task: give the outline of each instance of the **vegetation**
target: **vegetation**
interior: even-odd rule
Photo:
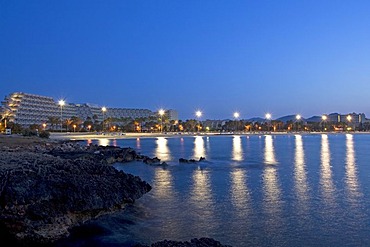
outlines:
[[[295,121],[291,120],[286,122],[276,120],[257,122],[253,122],[244,120],[240,120],[210,121],[212,120],[201,121],[194,119],[189,119],[185,121],[179,120],[170,120],[167,115],[160,116],[156,115],[148,117],[132,118],[116,118],[108,117],[101,122],[96,114],[92,117],[88,117],[84,120],[74,116],[70,118],[66,119],[62,123],[58,117],[49,117],[47,121],[41,125],[34,124],[25,128],[12,122],[7,122],[7,128],[11,129],[13,133],[17,133],[29,136],[37,135],[44,138],[49,138],[50,131],[85,132],[148,132],[152,133],[159,132],[234,132],[285,132],[308,131],[314,132],[327,131],[370,131],[370,123],[367,122],[356,126],[347,122],[331,123],[330,121],[314,122]],[[4,119],[0,125],[0,131],[4,133]]]

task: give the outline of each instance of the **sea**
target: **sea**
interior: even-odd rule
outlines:
[[[286,134],[187,136],[175,136],[147,138],[86,140],[86,144],[110,145],[133,148],[141,154],[161,159],[167,165],[149,165],[142,162],[118,163],[114,164],[115,168],[124,172],[136,175],[151,184],[152,190],[120,212],[103,216],[73,231],[71,236],[62,244],[66,246],[133,246],[137,243],[149,245],[155,242],[165,240],[188,241],[193,238],[210,237],[224,244],[236,247],[257,246],[370,246],[370,134],[340,133],[326,134]],[[192,163],[180,163],[179,158],[199,160],[203,156],[204,161]]]

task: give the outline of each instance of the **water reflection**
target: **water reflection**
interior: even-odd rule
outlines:
[[[110,139],[104,138],[100,138],[99,140],[98,138],[99,145],[102,146],[108,146],[110,141],[108,140]]]
[[[157,137],[157,138],[156,142],[157,146],[155,150],[155,156],[159,158],[162,161],[170,161],[171,159],[171,155],[170,150],[167,143],[168,141],[166,138],[162,137]]]
[[[139,151],[141,148],[140,138],[136,138],[136,147]]]
[[[273,139],[271,135],[266,135],[265,138],[265,145],[264,156],[265,164],[277,164],[277,161],[276,161],[274,148]]]
[[[322,135],[321,136],[321,170],[320,183],[322,188],[323,194],[323,199],[327,202],[325,203],[332,204],[334,201],[335,191],[335,187],[333,183],[332,173],[331,168],[331,157],[329,143],[328,139],[328,135],[324,134]]]
[[[301,135],[295,135],[295,164],[294,168],[295,180],[295,188],[300,205],[301,209],[305,209],[307,208],[308,198],[307,191],[308,191],[306,171],[305,164],[305,158],[302,137]]]
[[[242,169],[238,168],[235,169],[232,169],[231,173],[230,171],[231,185],[231,194],[232,202],[236,209],[239,216],[240,217],[242,217],[247,216],[249,207],[250,205],[250,201],[249,192],[246,183],[246,171]]]
[[[236,161],[242,161],[243,159],[242,141],[240,136],[233,136],[233,140],[232,155],[232,159]]]
[[[194,219],[196,223],[195,227],[199,233],[202,232],[206,233],[210,231],[216,224],[214,214],[214,203],[212,195],[212,189],[210,181],[210,175],[209,171],[198,168],[194,170],[192,178],[193,180],[193,186],[191,194],[191,200],[194,205]]]
[[[193,158],[195,159],[199,159],[201,157],[206,157],[205,154],[205,150],[203,137],[201,136],[196,136],[194,142],[194,153]]]
[[[346,181],[349,198],[353,200],[360,196],[359,187],[358,183],[356,166],[355,155],[353,136],[352,134],[346,134]]]
[[[277,166],[265,166],[262,177],[263,181],[264,199],[263,205],[265,211],[268,215],[266,218],[266,228],[269,233],[273,235],[277,232],[282,223],[281,222],[282,219],[281,214],[281,208],[282,204],[281,199],[281,189],[279,185],[277,171]],[[264,152],[265,164],[277,164],[275,156],[274,148],[273,139],[271,135],[267,135],[265,138],[265,148]]]
[[[153,185],[154,189],[152,190],[156,197],[163,199],[173,199],[173,179],[170,171],[166,169],[158,168],[155,169],[155,171]]]

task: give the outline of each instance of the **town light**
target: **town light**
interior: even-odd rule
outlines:
[[[299,115],[296,115],[296,120],[300,120],[301,119],[301,115],[297,114]]]
[[[265,116],[266,119],[269,120],[273,117],[272,116],[270,113],[267,113]]]
[[[234,113],[234,117],[235,119],[239,118],[240,114],[237,112]]]
[[[352,118],[349,114],[347,117],[347,119],[350,123],[352,119]]]
[[[325,115],[323,115],[322,118],[323,121],[326,121],[327,120],[327,116]]]

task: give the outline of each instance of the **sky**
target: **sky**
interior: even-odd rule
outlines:
[[[263,117],[268,111],[274,118],[294,114],[300,114],[305,117],[336,112],[343,114],[352,112],[363,113],[370,118],[370,1],[290,0],[283,1],[245,0],[241,1],[195,0],[161,0],[151,1],[131,0],[80,1],[69,0],[57,1],[49,0],[41,1],[0,0],[0,99],[13,92],[22,92],[48,96],[74,103],[90,103],[108,107],[143,108],[156,111],[161,108],[178,110],[180,119],[194,119],[196,110],[202,110],[202,119],[231,119],[235,111],[240,112],[240,118]]]

